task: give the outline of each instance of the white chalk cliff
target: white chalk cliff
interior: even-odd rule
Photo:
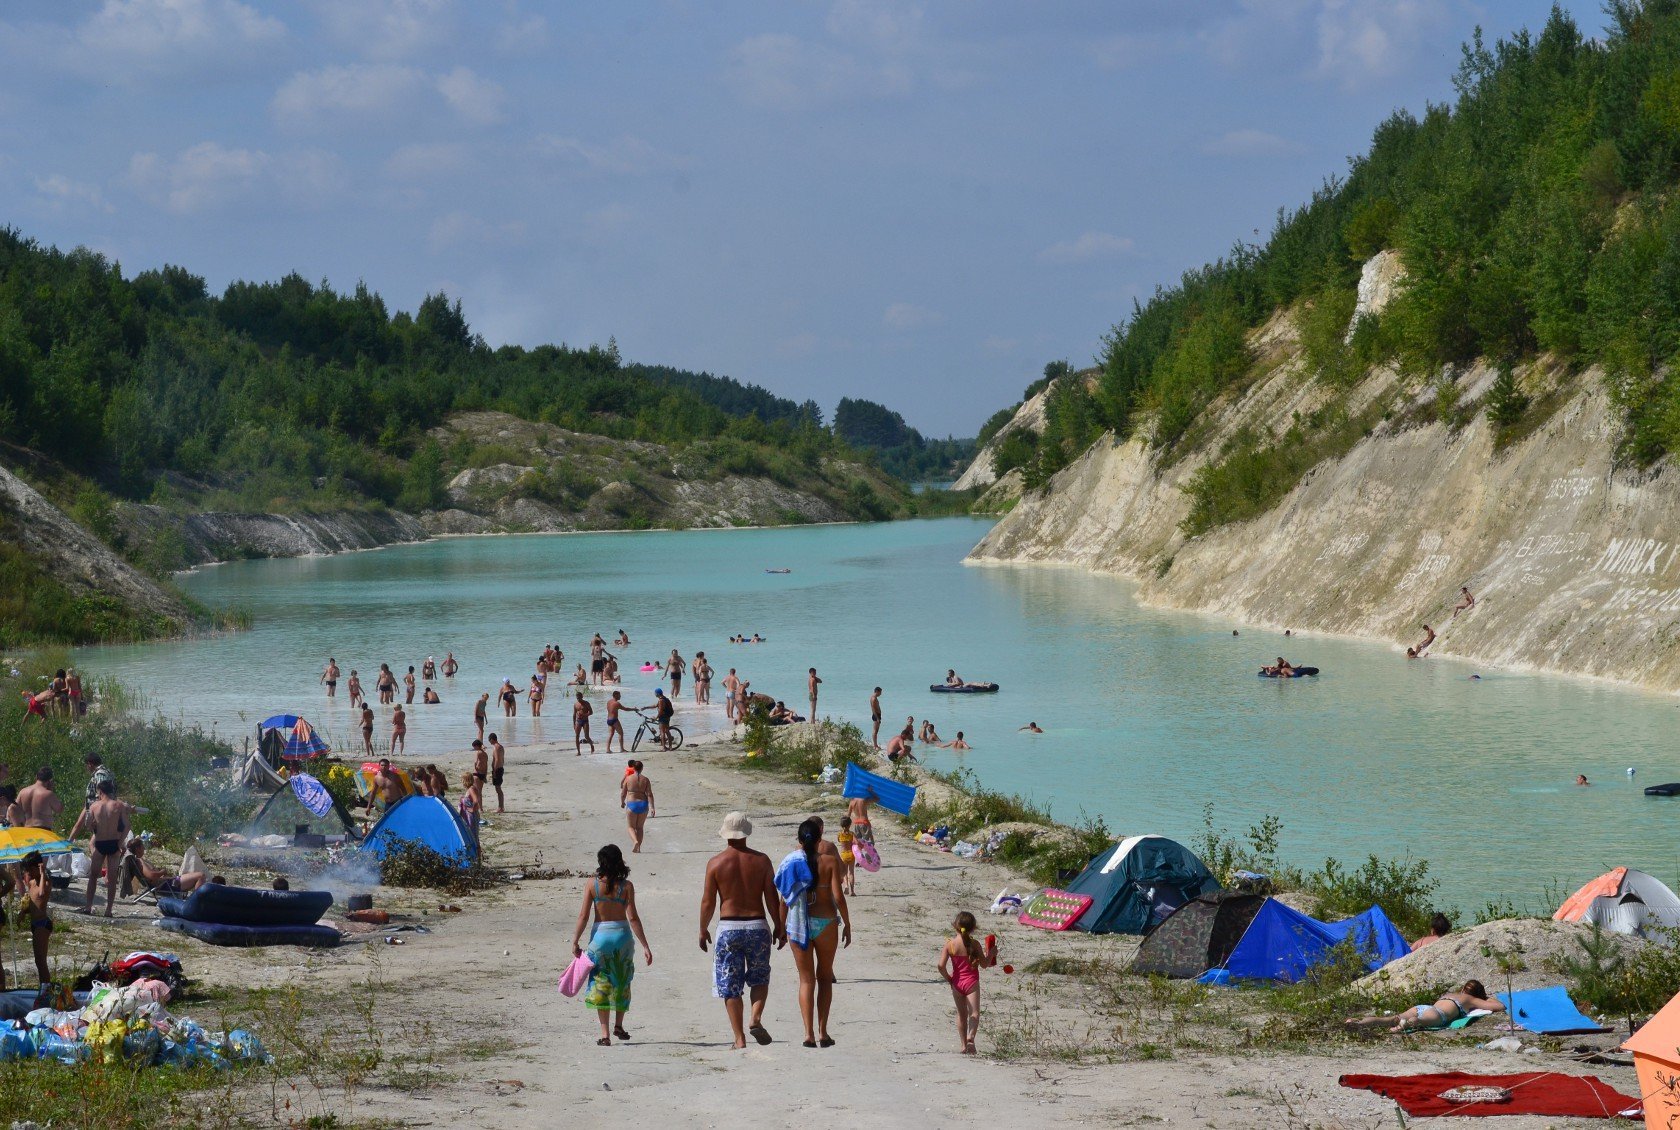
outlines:
[[[1250,624],[1365,635],[1401,645],[1418,640],[1424,621],[1441,633],[1431,652],[1499,666],[1589,674],[1662,689],[1680,689],[1680,482],[1667,459],[1644,471],[1618,466],[1615,453],[1624,428],[1596,370],[1568,375],[1543,361],[1520,372],[1525,390],[1552,409],[1542,425],[1500,450],[1481,403],[1496,374],[1483,365],[1457,375],[1458,414],[1434,412],[1435,388],[1375,370],[1351,394],[1353,405],[1388,404],[1388,414],[1345,454],[1316,465],[1274,508],[1258,517],[1187,538],[1179,526],[1191,508],[1185,485],[1242,428],[1277,437],[1330,396],[1302,370],[1292,327],[1281,315],[1253,335],[1259,381],[1213,406],[1195,449],[1168,465],[1142,441],[1102,439],[1040,492],[1026,495],[971,553],[973,563],[1039,562],[1075,565],[1135,578],[1147,604],[1213,612]],[[1392,292],[1396,263],[1375,270],[1383,286],[1361,287],[1361,305],[1380,308],[1379,288]],[[1473,610],[1452,618],[1460,584],[1477,597]]]

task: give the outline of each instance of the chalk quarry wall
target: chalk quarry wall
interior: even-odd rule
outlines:
[[[1187,539],[1179,528],[1190,507],[1184,487],[1240,427],[1280,436],[1297,412],[1311,412],[1328,394],[1301,373],[1290,326],[1280,317],[1255,336],[1267,374],[1243,394],[1211,409],[1211,433],[1170,467],[1142,442],[1103,440],[1054,479],[1047,491],[1025,496],[971,553],[970,562],[1057,562],[1136,578],[1145,604],[1227,614],[1234,622],[1361,635],[1391,641],[1397,649],[1420,638],[1424,621],[1441,633],[1431,652],[1504,667],[1590,674],[1664,690],[1680,689],[1680,478],[1666,460],[1650,470],[1618,469],[1613,456],[1623,427],[1595,371],[1569,377],[1540,365],[1522,378],[1537,396],[1554,387],[1561,404],[1533,434],[1496,452],[1493,432],[1480,403],[1495,375],[1484,367],[1463,372],[1455,385],[1470,420],[1457,428],[1435,421],[1432,387],[1408,392],[1393,372],[1375,372],[1352,394],[1355,405],[1392,395],[1396,410],[1345,455],[1317,465],[1274,509],[1255,519]],[[1451,614],[1461,584],[1470,586],[1478,604],[1455,620]]]

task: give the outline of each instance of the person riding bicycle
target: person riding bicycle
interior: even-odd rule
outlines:
[[[648,708],[655,710],[661,748],[667,750],[671,749],[671,739],[670,724],[674,715],[674,704],[661,688],[655,687],[656,702]]]

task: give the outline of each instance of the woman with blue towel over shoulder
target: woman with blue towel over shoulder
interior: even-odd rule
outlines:
[[[614,1034],[621,1042],[631,1038],[623,1023],[630,1004],[634,964],[634,942],[641,942],[645,963],[652,964],[652,955],[636,907],[634,886],[628,880],[629,869],[617,844],[607,844],[597,851],[598,871],[586,889],[574,932],[572,951],[574,958],[584,953],[580,940],[593,912],[595,923],[587,951],[595,966],[584,995],[585,1006],[597,1012],[601,1031],[598,1046],[610,1046]],[[608,1012],[616,1015],[609,1034]]]

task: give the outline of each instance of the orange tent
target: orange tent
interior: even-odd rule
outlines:
[[[1554,921],[1574,921],[1582,919],[1587,913],[1594,899],[1601,897],[1614,897],[1620,893],[1623,881],[1627,873],[1627,867],[1617,867],[1583,886],[1566,900],[1554,914]]]
[[[1633,1054],[1645,1113],[1645,1124],[1648,1130],[1667,1130],[1680,1125],[1680,995],[1677,995],[1620,1046]]]

